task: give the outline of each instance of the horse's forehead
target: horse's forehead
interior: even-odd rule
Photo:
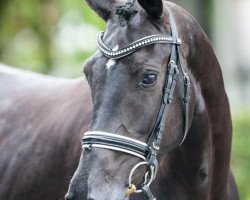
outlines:
[[[144,16],[138,15],[129,20],[126,25],[122,23],[123,19],[119,19],[119,17],[115,17],[114,19],[110,19],[107,23],[106,29],[104,33],[103,40],[104,43],[109,49],[116,50],[123,48],[125,46],[130,44],[135,41],[147,36],[157,34],[161,34],[162,30],[157,27]],[[168,53],[164,44],[164,51],[161,44],[156,44],[157,48],[154,48],[154,45],[140,49],[134,53],[122,59],[123,66],[128,64],[127,68],[134,68],[134,63],[139,63],[143,67],[144,63],[150,66],[161,66],[160,64]],[[120,60],[116,61],[111,59],[108,60],[104,59],[104,55],[101,55],[101,52],[98,50],[94,57],[95,63],[98,67],[95,69],[102,70],[112,70],[114,66],[118,65],[120,62]]]
[[[145,15],[141,14],[137,14],[128,20],[123,19],[116,16],[109,20],[107,24],[104,37],[107,41],[108,42],[113,43],[117,42],[116,43],[120,42],[120,47],[124,42],[124,46],[125,45],[146,36],[161,33],[162,30],[148,19]],[[115,44],[109,48],[113,48],[117,45]]]

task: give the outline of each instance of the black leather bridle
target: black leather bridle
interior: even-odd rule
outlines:
[[[98,37],[98,46],[103,55],[110,59],[119,59],[129,55],[138,50],[146,46],[158,43],[165,43],[172,44],[172,48],[164,87],[162,100],[158,116],[154,127],[147,144],[131,138],[110,133],[94,131],[86,132],[82,140],[82,147],[85,149],[91,150],[91,148],[103,148],[123,152],[142,158],[144,161],[136,165],[131,171],[129,178],[129,187],[135,186],[132,183],[132,177],[135,170],[142,165],[148,165],[148,170],[145,176],[145,181],[139,190],[135,189],[132,193],[136,193],[143,192],[146,196],[148,200],[156,200],[149,187],[152,182],[155,178],[157,171],[158,164],[157,157],[157,153],[160,149],[163,134],[165,131],[165,124],[169,107],[172,101],[177,79],[180,70],[183,76],[184,86],[184,95],[183,99],[184,107],[184,127],[182,139],[178,146],[182,144],[186,138],[189,127],[190,120],[189,119],[189,109],[191,86],[189,75],[184,70],[181,64],[179,54],[179,47],[181,44],[181,40],[178,35],[178,32],[175,20],[171,10],[169,8],[169,15],[171,30],[171,35],[153,35],[142,38],[118,50],[114,51],[110,50],[102,41],[103,33],[100,33]]]

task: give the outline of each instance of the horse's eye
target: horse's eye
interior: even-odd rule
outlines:
[[[152,86],[156,83],[157,79],[157,75],[155,74],[145,74],[143,78],[142,84],[146,86]]]

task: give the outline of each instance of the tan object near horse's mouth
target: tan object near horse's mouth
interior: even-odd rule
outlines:
[[[129,186],[128,187],[126,192],[126,196],[128,196],[134,193],[135,193],[136,189],[137,190],[135,185],[133,184]]]

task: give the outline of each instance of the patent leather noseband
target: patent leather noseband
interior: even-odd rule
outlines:
[[[137,140],[127,137],[110,133],[95,131],[85,132],[82,142],[82,147],[90,150],[95,147],[114,150],[130,154],[139,157],[144,160],[147,158],[149,153],[150,153],[150,149],[147,144]]]
[[[136,156],[142,159],[143,161],[135,166],[131,171],[129,178],[129,187],[135,186],[132,183],[132,177],[135,170],[142,165],[148,165],[148,170],[145,176],[145,180],[140,189],[136,189],[130,193],[136,193],[143,192],[146,196],[148,200],[156,200],[149,187],[156,175],[158,166],[157,153],[160,149],[162,138],[165,131],[165,124],[169,107],[173,99],[173,96],[177,80],[177,76],[181,70],[183,76],[184,92],[183,102],[184,108],[184,123],[183,136],[178,146],[182,144],[186,138],[189,127],[190,120],[189,119],[189,109],[191,86],[189,75],[184,70],[181,64],[179,54],[179,47],[181,44],[181,40],[178,35],[178,32],[174,16],[169,8],[169,15],[171,30],[171,35],[151,35],[140,39],[120,49],[113,51],[106,46],[103,41],[103,33],[100,33],[97,40],[99,49],[105,57],[112,59],[120,59],[131,54],[136,51],[146,46],[158,43],[165,44],[163,43],[172,44],[172,48],[165,81],[162,100],[158,116],[154,127],[147,144],[131,138],[110,133],[94,131],[86,132],[82,140],[82,147],[89,150],[93,148],[103,148],[122,152]]]

